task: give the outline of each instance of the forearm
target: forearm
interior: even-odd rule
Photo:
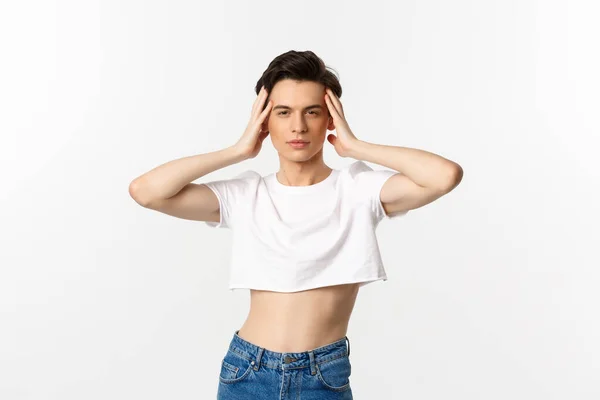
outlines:
[[[374,144],[360,140],[356,140],[352,146],[350,154],[353,158],[378,164],[392,169],[402,173],[418,185],[425,187],[436,187],[445,189],[456,184],[462,174],[462,169],[457,163],[435,154],[427,151],[413,148]]]
[[[167,162],[145,173],[133,181],[130,186],[130,192],[135,192],[135,196],[147,202],[157,199],[164,199],[172,197],[180,191],[183,187],[197,179],[214,171],[230,165],[238,163],[246,159],[235,147],[229,147],[218,151],[185,157]]]

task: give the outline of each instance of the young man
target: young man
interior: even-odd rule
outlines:
[[[246,130],[236,144],[222,150],[178,159],[159,166],[137,178],[130,184],[130,195],[142,206],[180,218],[204,221],[211,227],[232,228],[233,244],[229,289],[249,289],[251,294],[250,312],[243,326],[235,332],[221,365],[218,399],[251,398],[256,400],[282,398],[289,393],[300,399],[351,399],[348,324],[360,286],[386,278],[374,230],[384,217],[399,218],[411,210],[432,202],[454,189],[462,179],[462,169],[457,163],[423,150],[370,143],[364,140],[364,134],[357,137],[347,123],[340,99],[342,90],[339,81],[312,51],[290,51],[274,58],[255,86],[257,95]],[[195,184],[191,182],[216,170],[257,156],[267,135],[278,153],[280,162],[279,171],[263,176],[254,171],[247,171],[231,179]],[[326,165],[322,157],[326,139],[339,156],[358,160],[338,171]],[[392,170],[372,170],[363,161],[379,164]],[[335,129],[336,135],[326,134]]]

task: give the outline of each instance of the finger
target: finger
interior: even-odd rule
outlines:
[[[266,117],[269,113],[273,104],[274,103],[270,100],[267,104],[265,108],[260,114],[257,119],[257,123],[262,124],[266,118]]]
[[[260,101],[258,110],[259,112],[263,112],[266,109],[267,101],[269,94],[265,88],[263,91],[262,99]]]
[[[329,96],[325,96],[325,100],[331,115],[336,121],[341,118],[338,111],[333,104]]]
[[[331,88],[327,88],[326,90],[329,95],[336,106],[339,110],[343,111],[343,107],[341,102],[339,98],[336,94]]]
[[[326,90],[334,105],[338,111],[338,113],[342,116],[344,115],[343,110],[343,108],[341,102],[334,92],[331,89],[327,88]]]
[[[251,111],[251,116],[255,114],[254,113],[258,103],[258,100],[261,94],[263,89],[261,87],[261,89],[257,95],[253,103]]]
[[[266,90],[264,86],[262,86],[255,100],[252,108],[251,115],[252,117],[256,117],[258,110],[262,109],[262,105],[264,101]]]
[[[341,102],[335,93],[330,89],[329,90],[329,95],[334,105],[338,111],[339,114],[343,117],[344,117],[344,113],[343,106]]]
[[[259,109],[259,107],[266,91],[266,89],[262,86],[254,102],[251,113],[251,116],[255,118]]]

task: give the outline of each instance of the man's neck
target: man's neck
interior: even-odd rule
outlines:
[[[285,185],[292,186],[306,186],[315,184],[320,182],[327,178],[333,170],[325,164],[322,157],[322,156],[303,162],[297,162],[290,160],[280,158],[280,168],[276,175],[279,182]]]

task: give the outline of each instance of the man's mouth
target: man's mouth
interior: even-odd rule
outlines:
[[[308,146],[309,142],[300,140],[294,140],[288,142],[289,145],[294,148],[303,148]]]

